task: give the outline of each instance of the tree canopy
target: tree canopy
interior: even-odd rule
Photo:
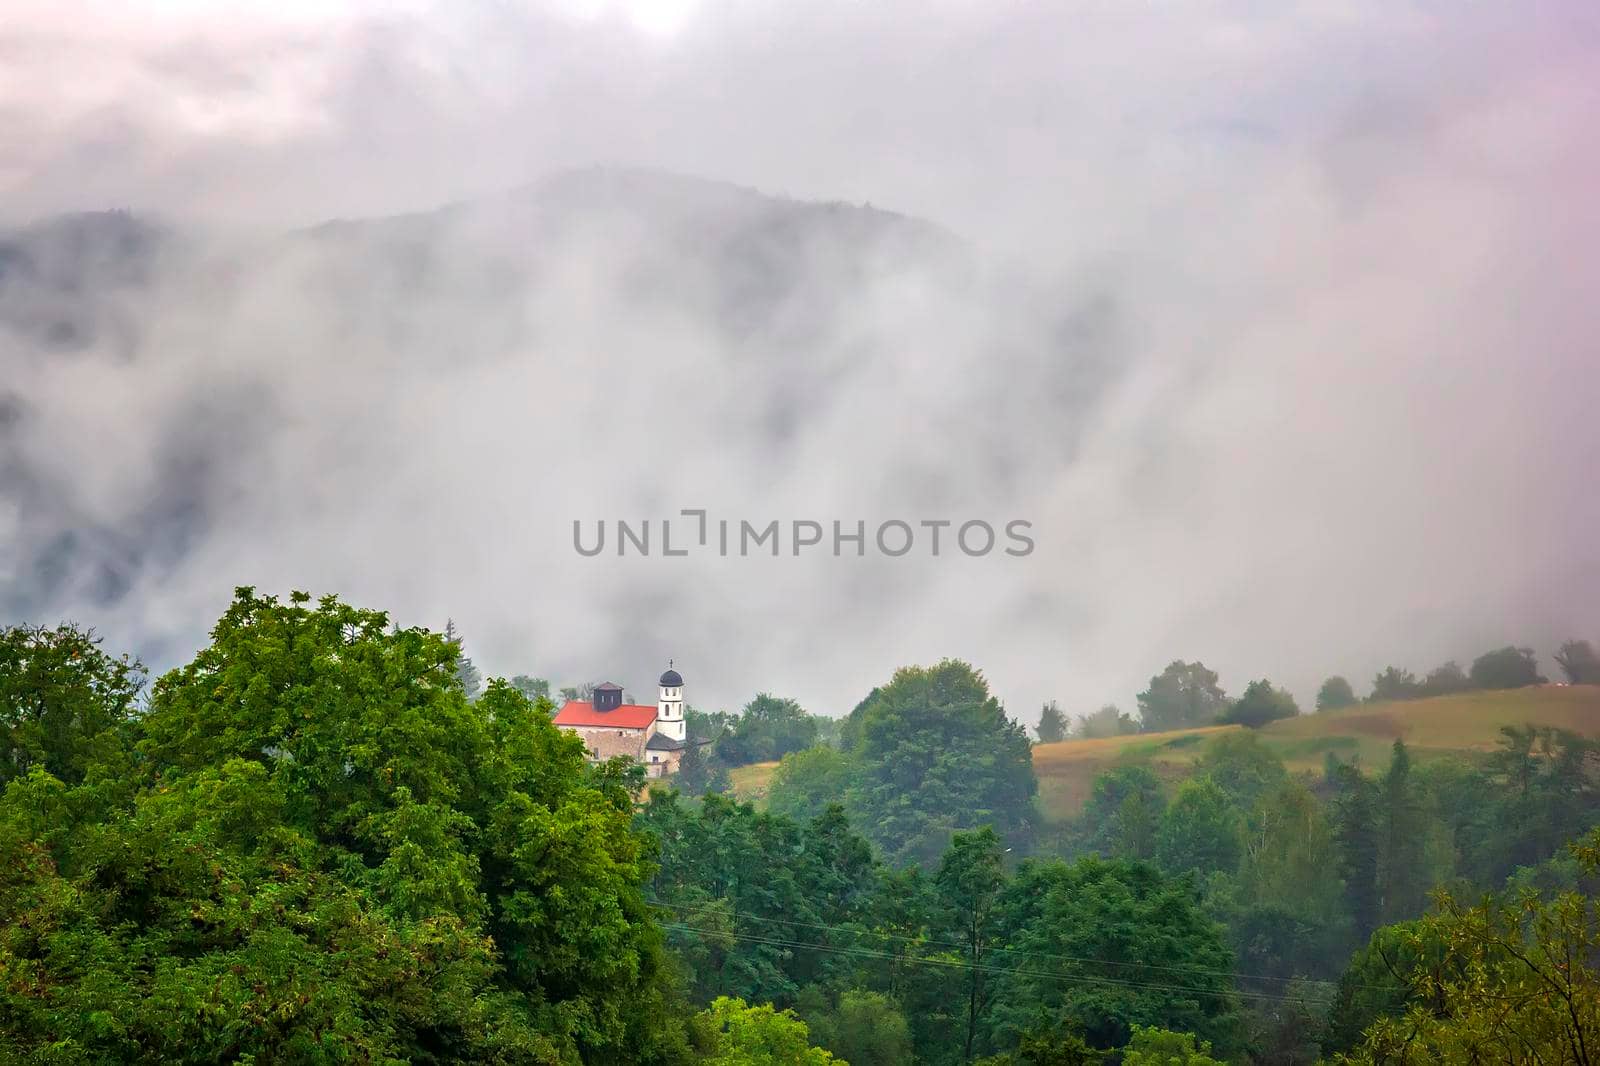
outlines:
[[[1212,724],[1227,707],[1227,697],[1219,685],[1217,675],[1198,661],[1191,663],[1175,660],[1159,674],[1151,678],[1149,688],[1137,695],[1142,727],[1145,731],[1171,730]]]
[[[993,824],[1004,836],[1021,838],[1031,830],[1033,799],[1037,789],[1028,737],[1022,726],[1008,718],[979,671],[958,660],[945,660],[932,667],[904,667],[852,715],[853,755],[859,766],[850,809],[891,861],[934,863],[955,831]]]

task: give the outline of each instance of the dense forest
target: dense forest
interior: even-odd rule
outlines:
[[[1321,774],[1290,771],[1253,728],[1300,710],[1286,692],[1263,679],[1230,700],[1203,664],[1174,662],[1138,696],[1138,720],[1111,707],[1071,722],[1052,704],[1040,716],[1041,740],[1226,722],[1246,727],[1197,739],[1197,773],[1176,784],[1138,764],[1108,768],[1069,824],[1041,818],[1031,739],[966,662],[900,668],[838,721],[765,693],[737,713],[696,713],[690,729],[703,738],[675,777],[652,783],[629,761],[587,762],[583,742],[555,727],[548,681],[480,679],[455,634],[396,628],[384,613],[296,593],[284,601],[242,588],[194,660],[150,682],[143,667],[74,625],[0,629],[0,1061],[26,1063],[788,1063],[1197,1066],[1213,1063],[1591,1063],[1600,1052],[1600,747],[1591,736],[1508,721],[1493,752],[1421,759],[1397,739],[1382,766],[1329,756]],[[1542,683],[1532,651],[1509,647],[1419,679],[1395,667],[1374,679],[1374,700]],[[779,759],[763,809],[729,795],[729,767]],[[1555,658],[1570,683],[1600,681],[1590,645],[1573,640]],[[1352,685],[1335,676],[1318,693],[1319,711],[1357,703]]]

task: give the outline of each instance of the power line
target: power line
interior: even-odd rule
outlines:
[[[1129,961],[1099,959],[997,947],[992,949],[996,953],[1076,964],[1130,967],[1184,974],[1287,984],[1297,983],[1334,987],[1336,982],[1321,979],[1280,977],[1198,967],[1188,967]],[[728,910],[721,912],[749,920],[858,936],[868,936],[916,944],[941,946],[964,951],[969,947],[964,943],[860,929],[838,925],[765,917],[747,912]],[[673,904],[655,900],[647,900],[654,906],[697,914],[711,909],[704,905]],[[1383,986],[1361,985],[1355,987],[1373,990],[1383,990]]]
[[[743,942],[770,946],[799,948],[887,961],[936,966],[960,972],[975,971],[989,974],[1033,977],[1079,984],[1090,984],[1173,992],[1222,998],[1238,997],[1260,1001],[1301,1003],[1314,998],[1227,989],[1211,989],[1090,975],[1064,974],[1052,971],[1031,970],[916,956],[901,956],[869,949],[851,948],[705,928],[678,923],[662,923],[664,928],[707,936],[719,936]]]

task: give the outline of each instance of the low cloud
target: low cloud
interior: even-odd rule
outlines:
[[[1131,695],[1172,657],[1203,658],[1233,691],[1262,674],[1292,686],[1304,704],[1327,672],[1361,681],[1392,660],[1420,669],[1499,644],[1600,636],[1596,493],[1600,213],[1590,194],[1600,157],[1596,19],[1577,3],[1514,11],[1289,6],[1261,15],[1225,5],[1000,10],[952,3],[934,19],[898,6],[527,9],[469,5],[405,12],[171,14],[157,22],[54,7],[22,12],[0,35],[10,74],[0,86],[0,196],[13,228],[0,273],[0,618],[77,618],[166,665],[190,654],[236,583],[336,592],[433,626],[453,615],[483,667],[647,688],[668,655],[682,664],[694,703],[729,707],[766,688],[838,714],[903,662],[971,658],[1021,718],[1050,697],[1077,711]],[[731,520],[1030,519],[1038,546],[1028,557],[580,558],[571,521],[662,519],[699,506]],[[132,216],[53,222],[59,212],[127,208]]]

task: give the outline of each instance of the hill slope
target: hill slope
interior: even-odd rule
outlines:
[[[1530,724],[1559,727],[1588,736],[1600,736],[1600,686],[1549,686],[1517,690],[1477,692],[1412,701],[1363,704],[1338,711],[1309,714],[1270,724],[1258,733],[1293,772],[1318,773],[1328,752],[1371,768],[1385,765],[1394,739],[1404,739],[1416,759],[1489,751],[1497,745],[1502,726]],[[1033,753],[1040,803],[1051,822],[1076,816],[1088,796],[1095,776],[1114,765],[1143,762],[1171,784],[1189,777],[1207,739],[1242,727],[1216,726],[1186,730],[1034,745]],[[759,803],[764,802],[776,763],[767,762],[736,768],[732,773],[735,795]]]
[[[1477,692],[1413,701],[1363,704],[1338,711],[1309,714],[1273,723],[1259,731],[1261,737],[1293,771],[1320,772],[1328,752],[1370,767],[1383,766],[1394,739],[1403,739],[1417,758],[1487,751],[1496,746],[1502,726],[1529,724],[1554,726],[1590,736],[1600,736],[1600,686],[1551,686],[1515,690]],[[1098,773],[1117,764],[1146,763],[1167,781],[1188,777],[1208,737],[1240,728],[1232,725],[1200,729],[1035,745],[1034,763],[1040,786],[1040,802],[1051,821],[1071,817],[1080,810]]]

